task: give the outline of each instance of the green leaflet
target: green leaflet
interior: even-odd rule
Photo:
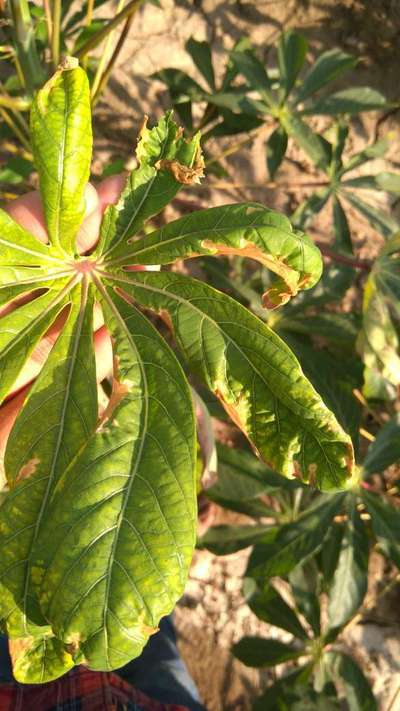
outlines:
[[[61,267],[62,263],[54,249],[40,242],[33,236],[14,221],[4,210],[0,209],[0,226],[1,268],[6,265],[21,266],[29,265],[34,266],[48,262],[53,268],[57,266]]]
[[[353,252],[350,230],[346,214],[338,197],[334,193],[333,198],[333,225],[335,240],[335,248],[339,251],[346,252],[350,254]]]
[[[7,621],[8,634],[13,637],[20,637],[32,630],[27,622],[28,618],[39,624],[46,624],[35,606],[29,577],[35,578],[35,572],[32,568],[35,544],[46,519],[49,503],[57,481],[94,429],[97,418],[97,395],[92,334],[93,293],[88,293],[85,282],[82,289],[76,286],[70,297],[72,303],[68,319],[29,395],[24,407],[17,419],[8,441],[5,459],[5,469],[11,492],[5,499],[0,511],[0,542],[3,552],[0,562],[1,598],[0,604],[1,618]],[[14,603],[19,607],[10,613]]]
[[[232,651],[235,657],[242,661],[246,666],[255,667],[271,667],[289,660],[293,660],[305,654],[304,649],[289,645],[273,638],[269,639],[258,637],[245,636],[237,643],[233,646]]]
[[[367,532],[356,508],[357,501],[354,497],[349,503],[348,510],[348,518],[341,544],[340,554],[329,592],[328,615],[330,629],[340,627],[346,623],[361,605],[367,590],[367,585],[369,545]]]
[[[351,171],[369,161],[375,158],[382,157],[387,151],[390,145],[388,139],[384,138],[368,146],[361,151],[353,155],[342,169],[340,174],[343,175]]]
[[[190,367],[201,376],[206,384],[219,398],[232,419],[246,434],[265,461],[290,478],[295,476],[324,490],[336,490],[351,485],[352,460],[353,452],[350,437],[343,432],[332,414],[303,375],[295,356],[280,338],[257,318],[236,302],[205,284],[174,273],[138,273],[125,279],[114,276],[115,281],[141,305],[155,310],[167,317],[179,346]]]
[[[354,57],[338,49],[334,48],[325,52],[318,57],[308,72],[297,93],[296,98],[296,102],[302,102],[328,83],[332,81],[349,69],[355,66],[358,60]]]
[[[321,633],[321,622],[320,618],[321,614],[319,598],[320,588],[318,570],[314,556],[291,570],[289,574],[289,581],[297,610],[305,617],[312,629],[315,636],[319,637]],[[325,537],[322,552],[325,547]],[[328,532],[332,529],[329,527]]]
[[[282,33],[278,46],[278,60],[280,72],[280,81],[283,95],[285,99],[292,89],[305,61],[308,45],[306,39],[301,35],[292,31]]]
[[[400,370],[399,339],[397,329],[393,321],[390,307],[394,304],[390,298],[392,288],[396,288],[398,279],[396,267],[399,260],[384,257],[377,260],[372,271],[369,276],[364,288],[363,309],[363,327],[360,335],[359,342],[367,372],[375,372],[386,382],[397,387],[400,383]]]
[[[21,683],[38,683],[40,684],[54,680],[66,673],[74,666],[74,661],[71,655],[67,651],[62,643],[53,636],[49,634],[38,639],[31,637],[24,640],[17,640],[11,643],[11,654],[13,665],[13,674],[16,680]]]
[[[370,686],[362,671],[356,662],[348,655],[338,651],[326,652],[325,659],[327,668],[334,681],[338,681],[344,691],[346,701],[349,711],[377,711],[378,707]]]
[[[260,585],[265,585],[268,579],[274,576],[284,576],[294,569],[299,563],[305,560],[321,546],[331,521],[341,507],[343,500],[343,495],[321,497],[313,507],[308,509],[296,520],[278,528],[271,529],[270,533],[266,534],[264,541],[255,546],[249,560],[247,574],[259,581]]]
[[[368,476],[376,472],[382,472],[390,465],[400,460],[400,414],[398,413],[391,419],[382,426],[373,442],[369,446],[363,464],[363,473]]]
[[[13,300],[20,294],[27,292],[33,292],[38,288],[58,289],[60,285],[58,279],[66,276],[66,272],[49,270],[45,268],[16,267],[12,266],[0,266],[0,306],[3,306]]]
[[[379,92],[369,87],[357,87],[344,89],[324,98],[319,99],[313,103],[308,110],[308,113],[317,114],[337,115],[344,114],[357,114],[366,111],[376,110],[385,108],[388,104],[385,97]]]
[[[260,62],[254,50],[250,45],[239,49],[234,48],[230,53],[231,60],[236,68],[246,78],[250,85],[259,91],[261,95],[266,99],[267,103],[272,99],[271,94],[272,84],[263,63]]]
[[[267,525],[257,524],[258,525],[239,526],[219,525],[210,527],[202,537],[198,541],[197,547],[201,549],[206,549],[217,555],[228,555],[236,552],[256,543],[260,539],[267,533],[271,527]]]
[[[281,164],[286,152],[288,143],[288,136],[285,130],[280,126],[278,126],[269,137],[266,143],[266,147],[267,165],[270,179],[273,180],[276,172]]]
[[[215,89],[215,79],[210,46],[207,41],[198,41],[191,37],[185,44],[186,51],[189,53],[193,61],[211,89]]]
[[[368,491],[363,491],[363,500],[371,518],[373,530],[380,548],[384,555],[394,562],[399,569],[400,567],[400,546],[399,542],[400,528],[400,518],[399,509],[394,506],[384,497]]]
[[[200,150],[200,137],[197,133],[188,143],[183,137],[182,132],[172,119],[172,112],[168,112],[160,121],[157,126],[150,130],[144,124],[142,128],[136,154],[139,165],[129,176],[125,187],[117,204],[108,206],[102,222],[99,246],[97,252],[106,255],[111,252],[114,257],[126,253],[126,241],[142,229],[144,221],[161,211],[172,199],[185,183],[197,182],[202,174],[203,165]]]
[[[251,609],[257,617],[267,623],[281,628],[289,632],[295,637],[302,640],[307,640],[308,636],[301,623],[296,613],[291,606],[288,605],[277,590],[271,585],[262,590],[257,590],[246,600]]]
[[[0,404],[10,391],[22,368],[37,343],[55,319],[64,304],[64,291],[62,289],[56,296],[51,290],[3,317],[0,321]]]
[[[304,229],[323,208],[325,206],[331,195],[331,190],[329,186],[328,188],[323,188],[313,194],[299,205],[291,217],[294,224]]]
[[[322,259],[319,251],[308,237],[302,233],[293,230],[288,219],[283,216],[256,203],[243,203],[194,212],[180,219],[174,221],[137,241],[132,242],[125,250],[125,256],[109,264],[167,264],[182,259],[204,255],[226,255],[235,254],[257,260],[277,274],[280,279],[264,294],[263,301],[265,306],[272,308],[286,302],[301,289],[311,288],[320,278],[322,271]]]
[[[85,213],[84,191],[89,178],[92,146],[92,140],[89,87],[86,73],[77,66],[77,60],[69,58],[58,70],[38,94],[34,100],[31,112],[31,129],[34,157],[40,178],[40,188],[50,242],[61,252],[74,255],[76,234]]]
[[[281,123],[287,134],[295,138],[298,143],[311,160],[315,163],[316,166],[322,170],[326,169],[329,163],[329,159],[323,139],[318,134],[314,133],[310,127],[303,121],[299,114],[287,111],[281,118]]]
[[[290,711],[295,708],[295,704],[308,711],[333,711],[338,708],[330,704],[330,699],[323,694],[315,692],[311,683],[308,681],[313,672],[313,663],[309,661],[307,665],[298,667],[286,674],[282,675],[279,679],[266,689],[262,695],[256,699],[252,707],[252,711],[282,711]]]
[[[160,617],[169,613],[182,593],[194,545],[196,504],[195,497],[194,417],[189,388],[175,357],[154,329],[142,315],[116,295],[103,292],[103,304],[107,325],[113,336],[118,367],[114,375],[113,401],[117,403],[110,414],[106,413],[98,429],[72,467],[60,482],[37,548],[37,560],[40,604],[57,635],[82,653],[91,669],[116,669],[139,654],[149,635],[155,632]]]
[[[367,219],[370,225],[386,238],[390,238],[395,233],[399,230],[399,226],[396,220],[389,215],[374,206],[367,203],[359,198],[358,195],[352,194],[347,190],[342,192],[342,196],[358,211]]]

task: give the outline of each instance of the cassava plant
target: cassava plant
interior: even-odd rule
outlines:
[[[373,605],[364,603],[367,590],[370,553],[374,549],[399,569],[400,564],[398,488],[385,489],[384,479],[377,485],[376,475],[400,460],[399,434],[400,424],[398,414],[383,426],[368,449],[362,465],[363,482],[357,491],[326,496],[314,491],[299,482],[284,480],[247,451],[218,446],[218,482],[205,492],[210,499],[225,508],[245,514],[254,520],[251,524],[213,526],[203,535],[198,545],[218,555],[227,555],[252,545],[243,583],[243,593],[247,603],[258,618],[291,634],[293,638],[289,642],[262,636],[243,637],[233,648],[233,655],[250,667],[269,668],[286,663],[291,665],[274,685],[268,687],[251,707],[256,711],[291,707],[303,700],[307,709],[345,708],[351,711],[376,711],[378,706],[367,680],[355,659],[344,652],[346,627],[361,620]],[[388,591],[400,578],[399,573],[392,575],[380,595]],[[291,600],[290,605],[286,602],[288,592]]]
[[[49,242],[42,245],[5,212],[0,210],[0,303],[15,308],[0,319],[1,399],[6,398],[33,349],[57,318],[64,318],[64,327],[29,393],[10,435],[5,455],[7,487],[0,510],[0,613],[4,630],[14,642],[14,674],[22,682],[42,682],[57,677],[79,662],[101,670],[115,669],[139,654],[162,616],[170,612],[183,589],[196,536],[195,425],[191,395],[185,375],[172,350],[141,310],[161,315],[171,329],[184,363],[213,392],[262,457],[286,477],[295,478],[329,492],[353,487],[358,477],[350,439],[305,376],[289,347],[269,328],[237,302],[200,281],[173,271],[131,271],[131,266],[166,265],[198,255],[238,254],[261,262],[278,276],[263,298],[267,308],[287,302],[298,290],[311,288],[321,276],[321,254],[306,235],[293,230],[287,218],[254,202],[197,211],[143,236],[144,223],[163,209],[183,185],[198,181],[203,169],[198,134],[186,141],[168,113],[153,129],[142,128],[137,149],[137,167],[131,172],[118,202],[105,210],[97,246],[88,254],[77,253],[76,235],[84,214],[84,190],[89,176],[92,144],[89,85],[85,72],[72,57],[64,62],[34,99],[31,114],[31,136]],[[99,415],[93,342],[93,306],[99,303],[113,344],[114,362],[112,391],[106,409]]]
[[[268,68],[258,57],[248,38],[242,37],[228,54],[222,82],[217,86],[214,72],[210,45],[205,42],[198,42],[192,38],[186,44],[186,48],[202,77],[203,85],[179,69],[167,68],[154,75],[168,86],[170,98],[188,128],[193,127],[193,105],[205,105],[199,124],[201,128],[207,128],[206,138],[219,137],[248,131],[269,123],[274,129],[266,142],[266,159],[270,177],[274,177],[287,151],[288,138],[292,137],[312,161],[323,170],[327,162],[327,144],[323,137],[314,131],[307,119],[315,115],[338,116],[349,116],[386,107],[386,99],[381,93],[369,87],[352,87],[327,93],[332,83],[357,65],[357,58],[338,49],[331,49],[320,54],[310,67],[305,68],[308,49],[307,39],[300,34],[290,30],[282,34],[276,48],[270,48],[274,54],[274,60]]]
[[[398,229],[398,224],[394,218],[369,202],[366,202],[357,195],[358,190],[381,191],[398,195],[400,191],[400,177],[398,173],[384,171],[374,175],[353,175],[352,172],[372,160],[384,156],[389,146],[389,140],[383,139],[367,146],[343,162],[343,154],[350,127],[343,123],[338,123],[328,131],[332,138],[332,142],[326,141],[326,161],[319,167],[326,174],[326,183],[299,205],[292,217],[294,224],[303,229],[310,224],[315,217],[330,202],[332,209],[332,220],[335,238],[334,248],[339,251],[353,253],[353,247],[349,224],[344,207],[347,203],[366,219],[370,225],[386,238],[392,236]]]
[[[276,586],[260,587],[252,577],[245,579],[244,593],[251,609],[258,618],[292,635],[291,641],[285,642],[272,638],[246,636],[233,646],[233,654],[248,667],[270,668],[285,662],[298,663],[296,667],[290,669],[264,691],[253,703],[251,711],[271,711],[278,709],[304,708],[310,711],[345,709],[349,711],[377,711],[378,706],[368,681],[354,657],[343,651],[343,644],[339,637],[342,628],[331,626],[331,618],[327,624],[321,611],[324,607],[324,599],[320,593],[326,593],[326,578],[318,569],[315,560],[310,560],[293,571],[284,587],[290,596],[289,605]],[[328,607],[330,612],[335,605],[339,611],[337,591],[333,583],[331,587],[335,594],[331,595],[328,586]],[[345,600],[344,588],[350,580],[343,578],[343,571],[338,568],[342,576],[336,587],[340,586]]]

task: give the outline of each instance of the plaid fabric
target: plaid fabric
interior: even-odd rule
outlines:
[[[102,672],[94,672],[81,667],[76,668],[58,680],[42,685],[20,685],[8,683],[0,684],[0,711],[188,711],[185,707],[174,704],[164,704],[151,699],[115,674]]]

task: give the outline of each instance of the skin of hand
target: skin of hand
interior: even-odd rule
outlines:
[[[0,410],[0,479],[4,476],[3,462],[7,439],[31,385],[45,361],[62,328],[66,315],[62,313],[35,349],[19,376],[12,391]],[[125,182],[124,176],[111,176],[95,187],[90,183],[86,186],[85,195],[86,208],[85,216],[77,236],[77,243],[80,254],[86,252],[97,243],[102,216],[107,205],[117,202]],[[30,232],[40,241],[44,243],[48,242],[43,211],[38,190],[23,196],[6,205],[4,209],[13,219]],[[108,375],[112,367],[112,351],[110,337],[102,321],[101,309],[96,309],[94,315],[94,343],[96,358],[96,376],[99,383]],[[15,303],[0,309],[0,316],[15,308]],[[27,301],[26,295],[19,302]]]

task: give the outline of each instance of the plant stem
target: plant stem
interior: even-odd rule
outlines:
[[[97,93],[99,95],[99,87],[103,73],[107,61],[109,57],[110,49],[115,30],[113,30],[108,36],[99,61],[96,72],[91,89],[91,96],[92,102]],[[117,14],[122,11],[126,0],[119,0],[117,8]]]
[[[363,427],[360,427],[359,430],[360,435],[364,437],[366,439],[371,442],[374,442],[375,440],[375,436],[373,435]]]
[[[29,142],[18,126],[16,124],[9,115],[6,110],[0,106],[0,115],[4,121],[10,128],[18,139],[27,150],[29,153],[31,149]]]
[[[44,9],[46,21],[48,38],[48,42],[50,45],[52,41],[53,27],[51,11],[49,3],[49,0],[43,0]]]
[[[41,65],[37,51],[34,33],[34,29],[27,0],[9,0],[9,4],[12,18],[12,30],[18,59],[24,79],[25,86],[30,95],[34,92],[35,87],[43,83],[45,79],[45,74]]]
[[[90,26],[92,22],[93,16],[94,0],[88,0],[87,6],[86,21],[86,26]]]
[[[16,193],[0,191],[0,199],[5,200],[11,200],[21,197]]]
[[[86,21],[85,23],[87,28],[91,25],[93,18],[94,0],[88,0],[87,4]],[[88,61],[88,57],[87,56],[83,57],[83,58],[81,63],[83,68],[86,69]]]
[[[6,94],[0,94],[0,106],[10,109],[14,111],[25,110],[30,107],[30,101],[21,97],[12,97]]]
[[[52,26],[51,45],[52,57],[54,69],[57,69],[60,59],[60,37],[61,15],[61,0],[53,0],[53,13]]]
[[[331,259],[336,262],[344,264],[352,267],[358,269],[366,271],[370,271],[372,266],[370,262],[366,260],[362,260],[352,257],[339,254],[331,250],[325,243],[321,242],[315,242],[316,245],[320,250],[323,255]]]
[[[296,520],[299,514],[300,507],[303,493],[303,490],[300,488],[294,492],[294,497],[292,514],[293,520],[294,521]]]
[[[129,32],[130,27],[133,21],[135,13],[132,13],[126,20],[115,48],[109,61],[104,71],[99,80],[95,91],[93,91],[94,87],[94,83],[92,89],[92,106],[96,105],[108,82],[111,73],[125,42]]]
[[[22,147],[13,142],[5,140],[1,144],[2,148],[7,152],[16,155],[18,155],[27,160],[32,161],[33,159],[32,153],[28,152]]]
[[[296,182],[292,181],[288,183],[272,181],[268,181],[255,183],[245,183],[225,181],[214,181],[208,185],[201,185],[200,187],[210,188],[210,186],[223,189],[237,188],[254,189],[261,189],[267,187],[274,188],[289,189],[293,188],[304,189],[314,188],[329,185],[329,183],[324,181],[318,182]],[[209,165],[211,161],[207,164]]]
[[[96,33],[76,52],[76,56],[81,59],[90,51],[96,47],[125,19],[131,14],[133,13],[143,4],[144,0],[131,0],[108,24],[108,25],[102,28]]]
[[[10,108],[15,118],[19,124],[21,128],[25,133],[27,138],[29,139],[29,128],[27,123],[21,112],[20,113],[21,103],[19,102],[14,102],[12,98],[5,89],[1,81],[0,82],[0,105]],[[23,100],[22,103],[23,108],[27,108],[30,106],[28,101],[25,106]]]
[[[14,55],[13,58],[17,75],[22,87],[26,90],[26,85],[25,80],[20,62],[19,61],[18,56],[14,51]]]
[[[380,415],[373,410],[370,406],[368,402],[362,393],[358,388],[353,389],[353,394],[356,398],[377,423],[381,426],[384,424],[384,420],[380,416]]]
[[[387,711],[393,711],[391,710],[395,708],[395,703],[397,700],[400,694],[400,685],[398,685],[397,689],[394,694],[387,708]]]

